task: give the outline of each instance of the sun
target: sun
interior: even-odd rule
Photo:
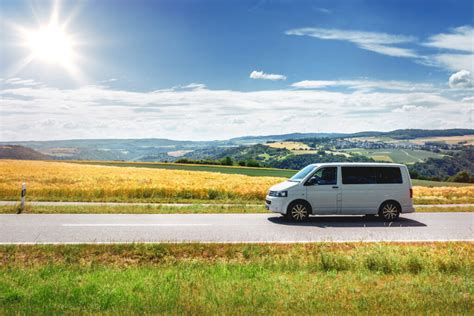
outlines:
[[[32,64],[40,64],[45,65],[51,68],[59,68],[64,70],[75,80],[81,82],[85,80],[84,76],[81,70],[83,67],[84,58],[79,52],[80,45],[84,44],[83,40],[78,41],[77,34],[72,33],[67,29],[71,21],[71,17],[61,20],[59,18],[59,1],[55,1],[48,21],[39,21],[37,17],[37,23],[35,27],[28,27],[12,23],[8,23],[18,36],[18,46],[23,48],[26,53],[25,57],[12,67],[11,75],[17,74],[24,68]]]
[[[27,45],[31,51],[33,58],[50,64],[57,64],[66,67],[71,67],[74,62],[74,43],[70,35],[67,34],[66,30],[55,24],[51,24],[35,30],[29,31],[27,37]]]

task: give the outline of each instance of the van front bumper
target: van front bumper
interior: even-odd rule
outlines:
[[[272,212],[277,213],[286,214],[286,198],[277,197],[269,196],[267,195],[265,199],[265,205],[266,209]]]

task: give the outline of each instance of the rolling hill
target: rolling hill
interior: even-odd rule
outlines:
[[[4,145],[0,147],[0,159],[5,159],[28,160],[45,160],[52,159],[52,157],[43,154],[30,148],[18,145]]]

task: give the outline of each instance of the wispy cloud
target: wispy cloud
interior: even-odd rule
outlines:
[[[292,87],[300,89],[318,89],[332,87],[343,87],[355,90],[382,90],[405,91],[431,91],[435,89],[432,84],[417,83],[405,81],[394,81],[372,80],[336,80],[332,81],[318,80],[304,80],[291,84]]]
[[[10,78],[4,81],[5,84],[13,85],[30,86],[34,86],[41,85],[41,83],[36,81],[32,79],[23,79],[15,77],[16,78]]]
[[[116,78],[111,78],[104,80],[100,81],[100,83],[109,83],[118,81],[118,79]]]
[[[429,37],[423,42],[419,42],[416,37],[412,36],[391,34],[378,32],[371,32],[351,30],[316,28],[299,28],[286,31],[286,35],[307,36],[324,40],[332,40],[347,41],[356,45],[362,49],[393,57],[412,58],[416,63],[428,66],[440,68],[451,71],[469,70],[472,74],[474,71],[474,27],[470,26],[461,26],[452,29],[447,33],[436,34]],[[421,54],[416,51],[415,47],[421,48],[421,46],[438,50],[435,52]],[[411,45],[411,48],[400,47],[400,45]]]
[[[398,57],[417,57],[417,54],[411,49],[394,46],[396,44],[401,44],[410,43],[416,41],[416,38],[412,36],[398,35],[376,32],[369,32],[349,30],[334,29],[316,28],[309,27],[305,28],[292,29],[285,32],[286,35],[307,36],[327,40],[334,40],[347,41],[352,43],[363,49],[381,54]]]
[[[468,70],[474,73],[474,54],[437,54],[433,55],[427,56],[423,59],[418,60],[419,63],[426,65],[444,69],[456,72],[462,70]]]
[[[270,80],[274,81],[281,80],[286,80],[287,78],[286,76],[279,74],[271,74],[265,73],[262,71],[255,71],[255,70],[251,72],[249,78],[253,79]]]
[[[443,33],[430,36],[423,44],[424,46],[438,49],[447,51],[446,52],[430,55],[423,60],[420,61],[428,65],[442,68],[453,71],[468,70],[472,73],[474,72],[474,27],[470,26],[461,26],[456,28],[452,29],[450,33]]]
[[[472,53],[474,50],[474,27],[466,25],[468,26],[462,26],[452,29],[450,33],[443,33],[434,35],[429,37],[423,44],[425,46],[443,49],[470,52]]]
[[[317,8],[313,8],[317,11],[324,14],[331,14],[332,12],[332,10],[322,7],[315,7]]]

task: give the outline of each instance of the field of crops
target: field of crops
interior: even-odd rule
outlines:
[[[288,141],[285,141],[281,142],[273,142],[265,144],[266,145],[273,148],[282,148],[290,150],[309,150],[311,149],[308,145],[301,142]]]
[[[276,183],[281,182],[281,178],[271,177],[251,177],[237,174],[229,175],[219,173],[192,171],[143,168],[134,168],[85,165],[57,162],[6,160],[0,160],[0,199],[6,200],[17,199],[22,181],[27,183],[28,195],[31,200],[108,201],[131,201],[144,200],[148,201],[179,200],[259,200],[264,198],[269,187]]]
[[[49,201],[121,201],[125,202],[140,201],[152,202],[207,201],[227,201],[232,202],[259,201],[263,200],[269,187],[284,179],[276,177],[252,177],[244,175],[194,171],[102,166],[57,162],[5,160],[0,160],[0,200],[18,200],[21,182],[27,182],[28,200]],[[422,204],[465,203],[474,203],[474,186],[467,187],[436,187],[432,188],[420,187],[414,187],[415,203]]]
[[[429,158],[441,158],[442,155],[428,151],[422,150],[398,149],[371,149],[351,148],[344,151],[358,154],[372,158],[377,161],[393,162],[397,163],[410,164],[417,162],[420,162]]]

